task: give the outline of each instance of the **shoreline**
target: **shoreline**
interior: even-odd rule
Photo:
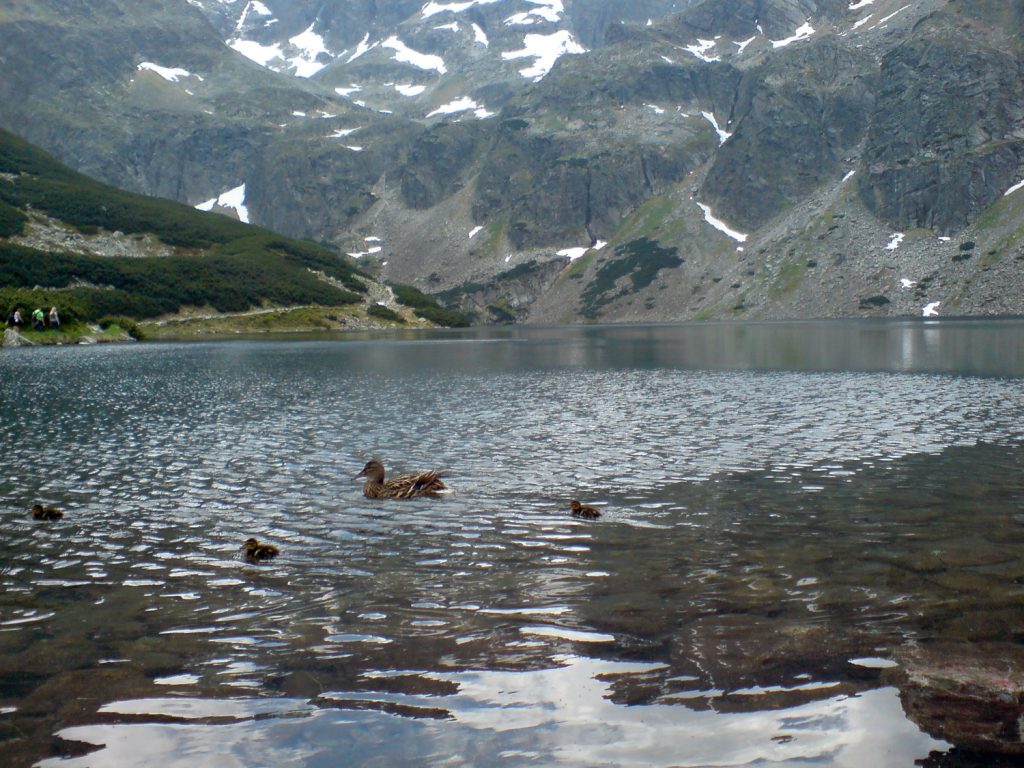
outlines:
[[[97,325],[76,323],[63,327],[59,330],[46,329],[42,331],[26,330],[20,331],[14,328],[5,328],[0,348],[67,346],[133,342],[138,340],[127,331],[114,323],[105,329]]]

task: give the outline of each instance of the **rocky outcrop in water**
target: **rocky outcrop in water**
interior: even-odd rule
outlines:
[[[886,674],[888,679],[898,685],[902,704],[907,716],[929,734],[961,747],[981,752],[1011,755],[1024,755],[1024,648],[1008,643],[939,643],[911,648],[902,654],[903,666]]]

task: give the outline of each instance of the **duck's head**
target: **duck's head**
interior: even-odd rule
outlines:
[[[576,499],[572,499],[570,503],[570,507],[571,511],[575,513],[581,511],[582,505],[580,501]]]
[[[31,509],[32,514],[37,516],[42,514],[44,512],[44,508],[41,504],[37,503]]]
[[[369,460],[360,473],[355,476],[355,478],[365,477],[371,481],[382,483],[385,476],[385,469],[382,463],[376,460]]]

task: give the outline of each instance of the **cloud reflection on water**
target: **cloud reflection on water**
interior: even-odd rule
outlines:
[[[182,718],[234,718],[234,722],[95,725],[64,729],[61,738],[106,746],[83,758],[44,761],[40,768],[122,768],[127,765],[159,765],[164,768],[221,768],[237,766],[302,764],[309,767],[345,764],[565,765],[572,766],[732,766],[764,762],[782,766],[827,766],[855,768],[907,764],[947,745],[924,735],[903,717],[895,688],[880,688],[854,696],[838,696],[782,710],[724,713],[660,704],[624,706],[611,701],[611,679],[655,671],[660,664],[614,662],[568,655],[557,667],[529,672],[476,671],[429,674],[432,678],[458,684],[454,695],[432,696],[366,692],[329,692],[318,698],[319,711],[298,700],[241,699],[225,701],[150,699],[111,704],[104,711]],[[362,701],[425,710],[444,708],[453,719],[442,723],[359,708]]]

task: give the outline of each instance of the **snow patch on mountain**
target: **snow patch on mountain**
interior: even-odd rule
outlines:
[[[464,96],[454,100],[434,110],[426,115],[427,118],[434,117],[440,115],[454,114],[469,111],[473,111],[476,117],[483,119],[493,116],[495,113],[489,111],[468,96]]]
[[[704,118],[711,124],[717,134],[718,134],[720,145],[724,144],[731,136],[732,134],[726,131],[719,126],[715,117],[712,113],[706,111],[701,113]]]
[[[885,248],[886,250],[893,251],[897,250],[905,237],[904,233],[894,233]]]
[[[288,61],[294,67],[296,76],[306,78],[311,77],[325,67],[327,63],[322,63],[317,60],[322,55],[332,56],[325,44],[323,37],[314,31],[315,22],[310,24],[308,28],[301,33],[289,39],[289,43],[299,49],[299,54]]]
[[[240,221],[244,223],[250,223],[248,208],[245,206],[246,186],[244,183],[231,189],[216,197],[196,205],[195,208],[204,211],[210,211],[217,207],[234,210]]]
[[[258,0],[251,0],[245,7],[236,25],[236,32],[240,34],[249,21],[251,16],[264,17],[270,17],[274,14],[263,3]],[[276,19],[271,19],[264,22],[264,26],[277,21]]]
[[[382,252],[382,246],[372,246],[367,251],[357,252],[348,252],[347,255],[353,258],[359,259],[369,255],[377,254]],[[368,242],[371,239],[367,238]]]
[[[881,19],[875,24],[868,28],[870,30],[874,30],[882,27],[889,21],[904,11],[910,8],[912,4],[907,4]]]
[[[151,62],[141,62],[137,67],[137,71],[152,71],[164,79],[170,82],[177,82],[183,78],[194,77],[202,82],[203,78],[201,76],[195,75],[189,71],[181,68],[174,68],[164,67]]]
[[[795,42],[809,39],[815,32],[815,30],[808,20],[796,30],[791,37],[776,41],[771,41],[772,46],[776,49],[785,47]]]
[[[755,35],[744,41],[733,41],[738,47],[737,54],[742,54],[746,48],[748,46],[755,40],[757,36]]]
[[[426,70],[434,70],[443,75],[448,71],[443,59],[439,56],[422,53],[408,47],[395,35],[382,42],[381,46],[395,51],[394,60],[404,63],[408,63],[418,68]]]
[[[530,3],[539,7],[529,12],[530,13],[547,21],[553,23],[557,22],[561,19],[565,12],[562,0],[526,0]]]
[[[264,45],[255,41],[244,40],[235,38],[226,42],[230,47],[247,58],[264,67],[268,67],[271,62],[277,59],[284,59],[283,50],[279,44]]]
[[[422,85],[406,84],[394,84],[395,90],[400,94],[407,97],[414,97],[419,95],[426,91],[426,86]]]
[[[470,26],[472,26],[475,41],[485,47],[489,47],[489,40],[483,29],[478,24],[474,23]]]
[[[333,56],[332,52],[328,49],[322,36],[314,31],[315,21],[302,32],[289,38],[286,43],[263,44],[253,40],[244,39],[239,35],[228,40],[227,45],[244,56],[264,67],[278,71],[291,71],[296,77],[309,78],[316,74],[325,67]]]
[[[485,5],[501,1],[499,0],[466,0],[465,2],[447,3],[440,3],[432,1],[425,4],[421,11],[423,18],[428,18],[434,15],[445,12],[458,13],[478,5]]]
[[[570,262],[574,261],[582,257],[589,249],[589,247],[573,247],[563,249],[556,252],[557,255],[569,258]]]
[[[702,210],[706,222],[729,237],[741,243],[747,241],[748,235],[732,229],[724,222],[717,218],[712,213],[711,208],[703,203],[697,202],[698,207]]]
[[[690,53],[697,58],[707,63],[716,62],[722,60],[717,56],[709,56],[708,52],[716,46],[715,40],[710,40],[698,39],[697,43],[679,48]]]
[[[370,35],[368,31],[357,46],[355,51],[348,58],[345,63],[351,63],[366,53],[379,45],[380,43],[369,44]]]
[[[512,60],[522,58],[534,58],[534,64],[519,71],[523,77],[532,79],[536,82],[544,78],[552,69],[558,58],[567,54],[581,54],[586,52],[585,48],[578,44],[568,30],[562,30],[551,34],[527,34],[524,39],[524,48],[517,51],[502,52],[501,56],[505,60]]]

